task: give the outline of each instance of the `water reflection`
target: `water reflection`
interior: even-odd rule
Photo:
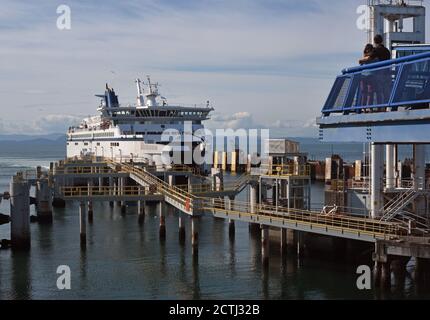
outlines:
[[[192,265],[192,269],[193,289],[193,295],[192,299],[199,299],[201,298],[200,285],[199,268],[199,265],[198,256],[194,254],[193,253]]]
[[[159,240],[159,222],[156,207],[152,205],[147,211],[144,225],[139,227],[135,210],[130,210],[125,218],[120,217],[119,207],[111,208],[106,204],[95,207],[94,225],[88,225],[88,243],[86,252],[79,249],[79,223],[77,205],[68,204],[67,210],[56,209],[53,226],[33,224],[33,240],[31,253],[15,253],[2,262],[2,280],[6,279],[0,286],[3,296],[21,299],[38,298],[56,298],[54,294],[37,283],[53,268],[51,262],[73,260],[70,265],[76,272],[76,284],[70,294],[71,298],[78,299],[87,296],[91,298],[151,298],[156,299],[175,298],[186,299],[215,298],[287,299],[394,298],[427,297],[422,285],[415,285],[410,273],[400,274],[393,268],[393,284],[391,289],[383,291],[379,289],[360,293],[355,287],[355,267],[335,259],[331,260],[331,255],[311,255],[300,258],[291,250],[281,255],[279,245],[270,246],[269,268],[263,268],[261,252],[261,232],[250,233],[246,224],[236,223],[235,238],[229,239],[228,220],[216,220],[209,216],[200,217],[200,257],[192,254],[190,218],[185,215],[186,236],[184,242],[178,242],[178,213],[166,213],[167,240],[162,244]]]
[[[14,299],[32,299],[31,292],[31,275],[30,270],[31,260],[29,252],[18,252],[12,251],[11,258],[12,256],[12,287],[14,295]]]
[[[80,253],[79,267],[80,273],[80,288],[81,290],[85,290],[87,287],[87,263],[87,251],[85,250],[81,250]]]
[[[38,223],[37,226],[38,231],[37,235],[40,240],[38,241],[40,249],[45,252],[49,252],[52,250],[53,242],[53,223]]]
[[[235,251],[236,253],[235,247],[235,243],[234,238],[230,238],[229,245],[229,262],[231,277],[235,277],[236,275],[236,260]]]

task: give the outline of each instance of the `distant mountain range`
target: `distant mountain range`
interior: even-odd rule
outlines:
[[[66,135],[62,133],[50,133],[52,134],[36,135],[12,134],[0,134],[0,142],[8,141],[13,142],[35,141],[59,141],[64,142],[66,138]]]
[[[63,134],[48,134],[44,135],[0,135],[0,157],[27,157],[32,154],[36,158],[44,157],[59,158],[64,157],[66,150],[66,136]]]

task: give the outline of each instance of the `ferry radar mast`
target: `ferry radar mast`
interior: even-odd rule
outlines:
[[[150,76],[147,76],[147,78],[148,84],[147,82],[149,92],[150,93],[146,94],[146,103],[147,107],[151,107],[158,106],[158,104],[156,100],[157,96],[159,96],[158,90],[159,84],[157,83],[151,83]]]
[[[142,81],[138,78],[134,81],[136,82],[137,92],[137,107],[144,107],[144,103],[143,90],[141,86]]]

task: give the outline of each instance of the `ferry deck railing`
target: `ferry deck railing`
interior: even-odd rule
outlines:
[[[399,107],[403,107],[411,109],[425,109],[429,108],[430,98],[430,52],[428,52],[380,62],[372,63],[363,66],[355,67],[343,70],[342,74],[337,77],[322,110],[323,116],[329,116],[336,113],[348,114],[355,113],[397,111]]]

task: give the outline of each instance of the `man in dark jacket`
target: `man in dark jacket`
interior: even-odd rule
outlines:
[[[374,38],[374,49],[372,58],[377,59],[380,61],[388,60],[391,59],[391,54],[389,50],[383,45],[383,38],[381,35],[377,34]]]
[[[392,80],[391,73],[389,69],[378,70],[376,76],[376,82],[377,104],[384,104],[388,103],[392,88]],[[383,61],[391,59],[391,53],[383,44],[383,38],[380,34],[374,36],[374,48],[371,59],[375,61]],[[378,110],[383,111],[383,108]]]

